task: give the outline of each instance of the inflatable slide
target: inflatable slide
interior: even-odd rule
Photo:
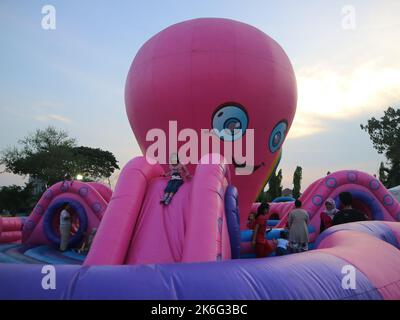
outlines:
[[[164,172],[161,166],[149,164],[143,156],[132,160],[125,166],[120,175],[118,183],[92,247],[84,265],[103,264],[138,264],[184,262],[225,260],[231,258],[231,250],[225,214],[224,198],[229,183],[226,177],[227,165],[198,165],[194,176],[191,181],[185,183],[168,206],[160,204],[168,180],[160,177]]]

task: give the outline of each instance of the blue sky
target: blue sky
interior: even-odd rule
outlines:
[[[21,1],[1,0],[0,5],[0,37],[1,41],[0,60],[0,149],[13,145],[20,139],[36,129],[52,125],[66,130],[83,145],[102,148],[113,152],[122,165],[140,152],[132,133],[125,112],[123,93],[126,76],[134,55],[146,40],[164,28],[174,23],[197,17],[227,17],[254,25],[272,37],[284,48],[292,62],[297,76],[299,95],[298,111],[290,134],[284,145],[284,155],[281,163],[284,173],[284,185],[290,188],[292,175],[296,165],[302,165],[304,173],[304,187],[325,174],[327,170],[357,169],[375,173],[382,158],[373,150],[367,134],[358,126],[372,116],[381,116],[388,105],[400,106],[400,47],[397,42],[400,31],[400,1],[382,0],[378,1],[360,0],[335,1],[311,0],[302,2],[293,0],[207,1],[174,0],[142,1]],[[41,28],[42,6],[50,4],[56,8],[56,30],[46,31]],[[342,10],[345,5],[352,5],[355,10],[355,30],[347,30],[342,27],[343,14]],[[22,183],[22,179],[8,174],[0,174],[0,185]]]

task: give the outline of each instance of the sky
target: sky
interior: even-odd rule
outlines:
[[[400,33],[400,1],[396,0],[310,0],[302,2],[294,0],[212,0],[104,1],[96,0],[43,1],[1,0],[0,5],[0,150],[15,145],[19,139],[36,130],[51,125],[66,131],[82,145],[101,148],[115,153],[121,167],[130,159],[141,154],[126,117],[123,94],[126,77],[131,63],[140,46],[153,35],[172,24],[193,18],[206,17],[219,17],[235,19],[255,26],[276,40],[286,52],[294,67],[298,88],[298,104],[294,123],[283,147],[282,169],[284,187],[292,187],[292,177],[297,164],[303,168],[303,189],[328,171],[344,169],[358,169],[372,174],[377,173],[379,163],[385,159],[373,149],[367,133],[360,129],[360,125],[373,116],[380,117],[388,106],[400,107],[400,46],[398,42]],[[56,10],[56,30],[42,29],[42,6],[52,4]],[[23,184],[23,178],[2,172],[0,176],[0,185]],[[115,184],[116,174],[112,180]]]

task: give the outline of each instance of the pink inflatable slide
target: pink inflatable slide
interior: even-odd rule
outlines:
[[[224,195],[228,185],[227,166],[223,164],[219,165],[198,165],[194,176],[191,181],[184,184],[168,206],[161,205],[160,201],[168,180],[160,177],[164,172],[161,166],[149,164],[143,156],[132,160],[125,166],[120,175],[118,183],[85,263],[86,265],[101,264],[136,264],[205,261],[212,261],[230,259],[231,253],[230,243],[225,218]]]

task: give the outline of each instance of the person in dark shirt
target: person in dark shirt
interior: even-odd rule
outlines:
[[[335,215],[332,222],[332,225],[337,225],[346,223],[359,221],[363,221],[367,220],[367,218],[365,214],[357,210],[352,208],[352,194],[349,192],[343,192],[339,194],[339,198],[343,205],[345,207]]]

